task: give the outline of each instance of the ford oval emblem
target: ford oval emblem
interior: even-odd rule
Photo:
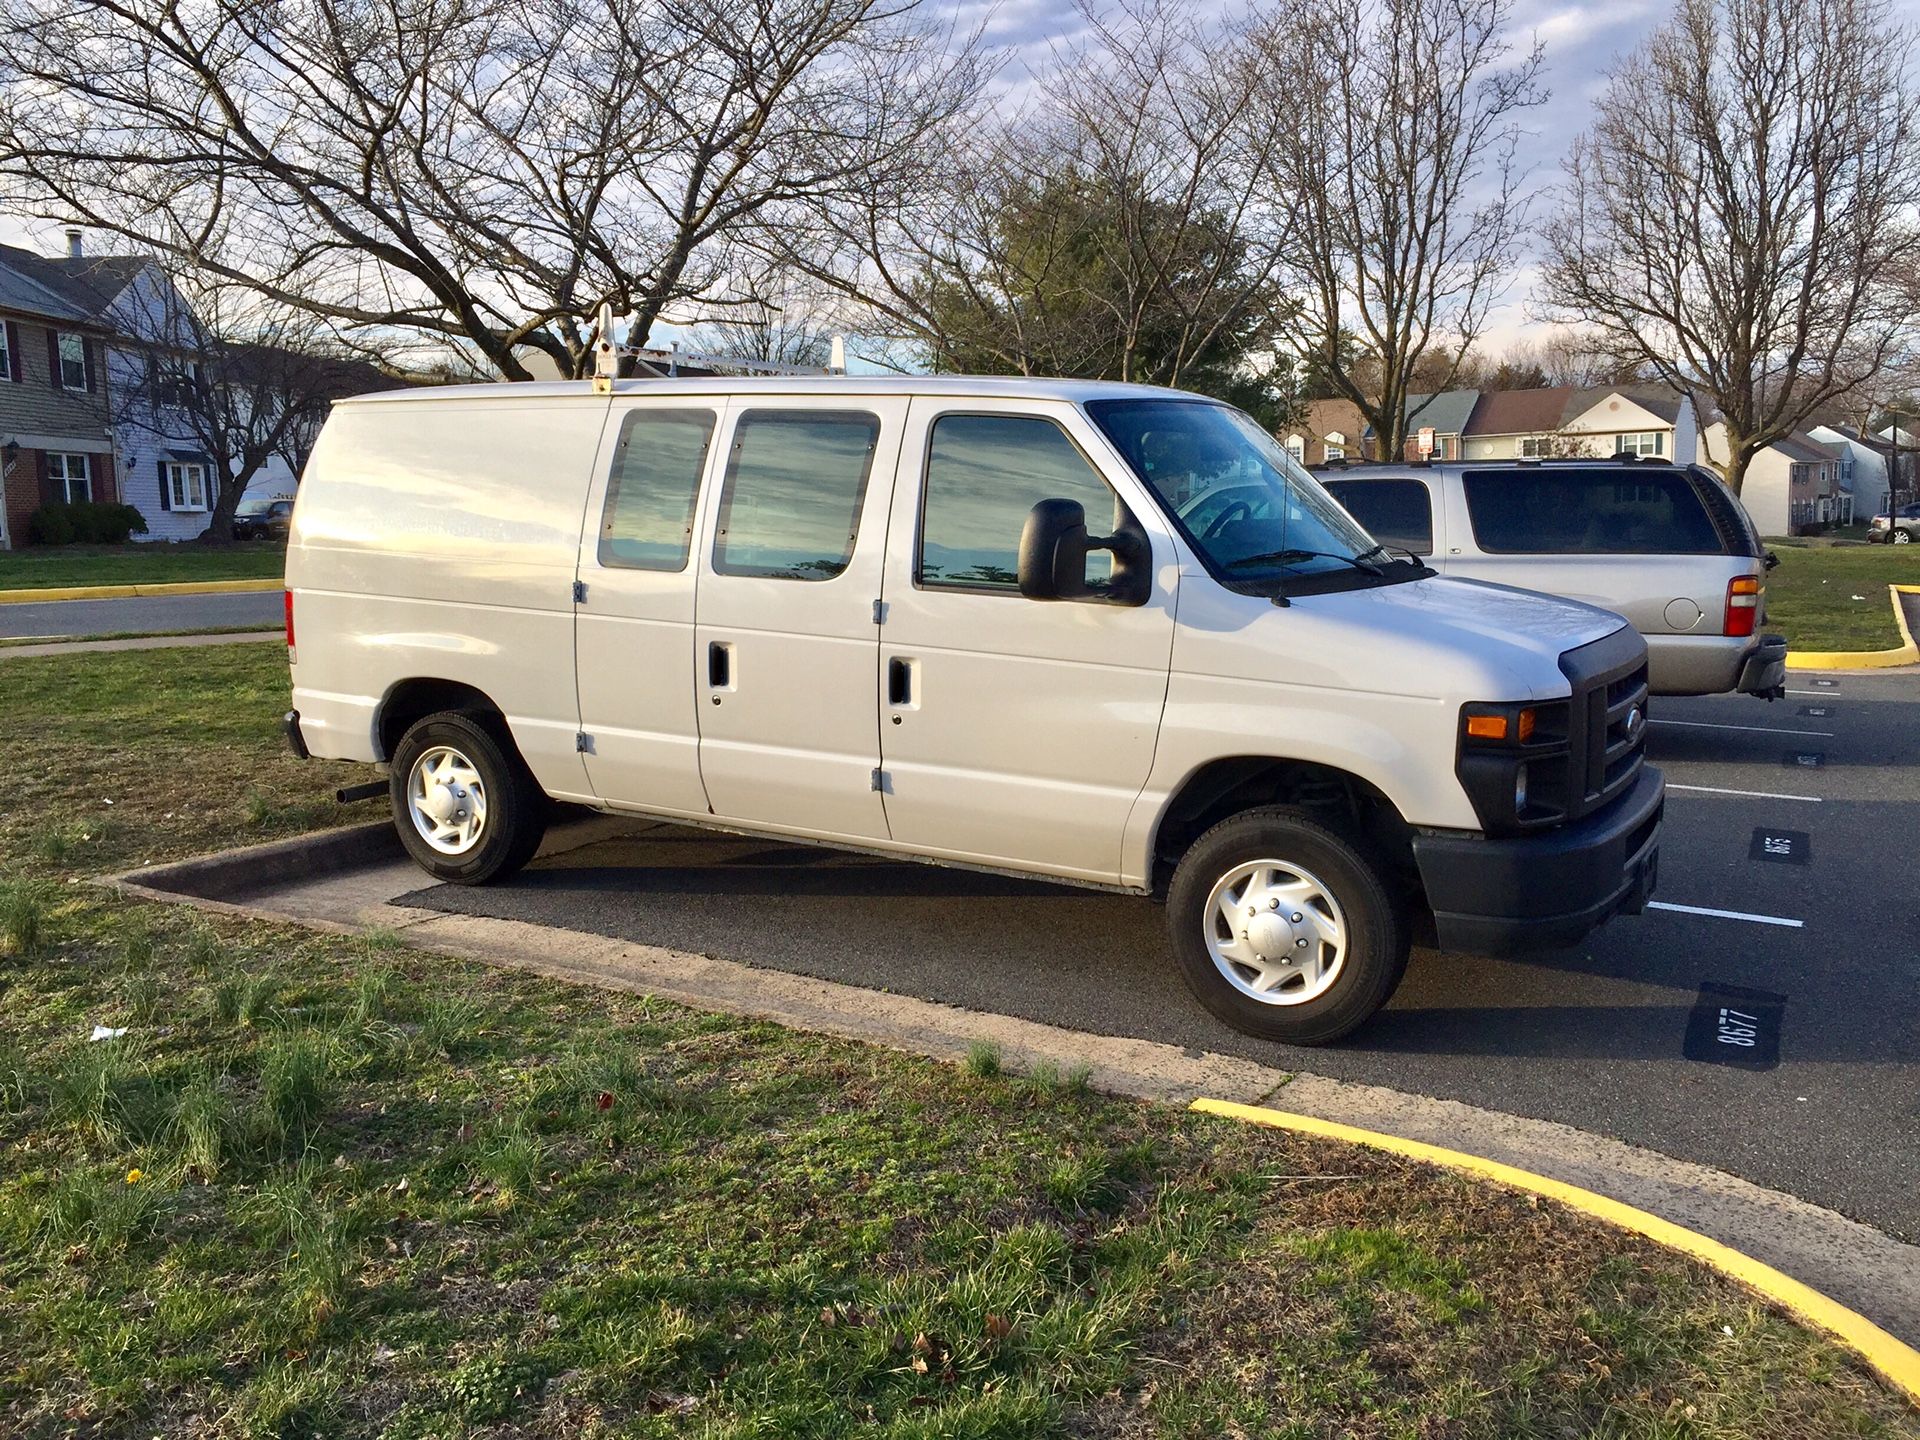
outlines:
[[[1637,740],[1645,723],[1643,712],[1639,707],[1635,705],[1629,712],[1625,720],[1626,737],[1630,740]]]

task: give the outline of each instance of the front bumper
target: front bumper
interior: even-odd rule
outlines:
[[[1498,956],[1571,945],[1616,914],[1639,914],[1653,894],[1657,876],[1659,830],[1664,808],[1664,779],[1649,765],[1628,792],[1592,815],[1553,830],[1509,838],[1492,838],[1467,831],[1416,832],[1412,846],[1442,949]]]

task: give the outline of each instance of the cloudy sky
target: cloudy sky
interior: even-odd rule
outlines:
[[[1670,0],[1598,0],[1589,4],[1568,4],[1561,0],[1513,0],[1516,41],[1532,33],[1545,42],[1549,100],[1525,118],[1538,140],[1528,147],[1538,181],[1550,185],[1571,139],[1584,127],[1593,98],[1604,84],[1607,71],[1631,52],[1669,11]],[[1070,0],[927,0],[952,15],[962,31],[983,25],[989,46],[1011,56],[1003,81],[1016,90],[1031,69],[1043,66],[1052,46],[1073,44],[1083,25]],[[1495,352],[1529,325],[1525,309],[1529,276],[1523,268],[1502,309],[1494,316],[1486,347]],[[57,225],[23,223],[16,217],[0,214],[0,240],[55,253],[65,245]],[[1195,0],[1196,4],[1224,13],[1239,8],[1244,0]]]

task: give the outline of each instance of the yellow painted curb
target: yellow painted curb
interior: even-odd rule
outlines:
[[[1685,1253],[1756,1290],[1805,1321],[1829,1332],[1854,1350],[1912,1400],[1920,1404],[1920,1353],[1863,1317],[1791,1277],[1720,1242],[1655,1215],[1585,1189],[1495,1161],[1420,1142],[1309,1116],[1203,1097],[1191,1103],[1191,1110],[1353,1143],[1476,1175],[1511,1187],[1541,1195]]]
[[[87,599],[142,598],[184,595],[264,592],[284,589],[284,579],[268,578],[166,583],[149,583],[0,590],[0,604],[16,604]]]
[[[1905,643],[1901,648],[1869,652],[1804,652],[1790,651],[1787,658],[1789,668],[1815,670],[1891,668],[1920,662],[1920,648],[1909,628],[1898,595],[1902,593],[1920,594],[1920,585],[1904,585],[1890,584],[1889,589],[1895,620]]]

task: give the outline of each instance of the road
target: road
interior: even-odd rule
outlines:
[[[284,603],[281,591],[269,591],[0,604],[0,637],[80,637],[124,633],[156,633],[230,625],[237,629],[271,628],[282,624]]]
[[[1565,1123],[1731,1172],[1853,1216],[1907,1240],[1920,1239],[1920,920],[1914,853],[1920,834],[1920,684],[1912,677],[1793,674],[1788,698],[1770,705],[1745,697],[1655,701],[1649,752],[1670,783],[1658,902],[1724,914],[1662,909],[1611,923],[1579,947],[1516,963],[1417,951],[1392,1006],[1340,1047],[1303,1052],[1252,1039],[1221,1026],[1185,993],[1163,948],[1163,910],[1144,900],[663,826],[542,861],[509,884],[480,891],[431,886],[396,903],[527,921],[697,952],[1103,1033],[1144,1037]]]

